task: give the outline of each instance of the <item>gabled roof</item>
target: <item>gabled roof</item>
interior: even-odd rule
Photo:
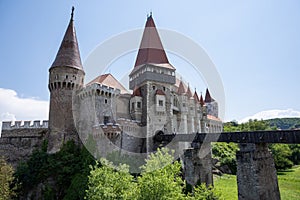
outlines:
[[[158,91],[157,89],[155,94],[158,95],[165,95],[165,94],[162,90],[158,89]]]
[[[96,83],[105,85],[109,87],[115,88],[120,90],[121,94],[129,93],[125,87],[111,74],[110,73],[108,74],[104,74],[97,77],[86,85],[92,85],[90,84]]]
[[[168,64],[167,67],[170,68],[175,69],[169,62],[166,54],[161,41],[157,30],[152,15],[148,16],[143,34],[139,49],[134,67],[135,68],[143,64]],[[165,65],[161,65],[162,68]]]
[[[215,101],[211,96],[209,91],[207,87],[206,92],[205,99],[205,103],[209,103]]]
[[[76,68],[82,70],[83,70],[80,55],[76,33],[73,21],[73,17],[74,7],[72,7],[72,10],[71,17],[70,21],[59,49],[55,59],[50,69],[54,67],[65,67],[63,66]]]

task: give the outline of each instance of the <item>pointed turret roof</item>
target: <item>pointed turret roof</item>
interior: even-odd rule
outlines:
[[[203,99],[202,95],[201,93],[200,100],[199,101],[201,106],[204,106],[205,103]]]
[[[185,89],[182,81],[180,81],[177,93],[180,95],[185,94]]]
[[[135,64],[135,68],[143,64],[159,64],[160,66],[175,69],[169,62],[166,54],[161,41],[157,30],[153,19],[152,14],[149,15],[147,19],[145,27],[140,45]]]
[[[209,91],[207,87],[206,92],[205,99],[205,103],[207,103],[215,101],[211,96]]]
[[[192,97],[192,93],[188,84],[187,92],[186,93],[189,99],[190,98]]]
[[[199,102],[199,98],[197,93],[196,90],[196,88],[193,96],[193,97],[196,102]]]
[[[72,7],[72,10],[71,17],[70,21],[59,49],[55,59],[51,67],[51,68],[56,67],[66,66],[67,67],[71,67],[83,70],[83,69],[80,56],[76,34],[74,25],[73,20],[74,7]]]

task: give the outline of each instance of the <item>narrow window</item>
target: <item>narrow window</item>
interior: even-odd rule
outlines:
[[[108,102],[108,100],[106,99],[104,101],[106,105]]]
[[[107,124],[109,121],[109,116],[104,116],[104,124]]]
[[[163,100],[159,100],[159,106],[163,106]]]
[[[66,75],[66,79],[68,79],[68,75]]]
[[[156,88],[155,85],[152,86],[153,90],[157,89]]]
[[[141,102],[137,102],[137,108],[141,108]]]

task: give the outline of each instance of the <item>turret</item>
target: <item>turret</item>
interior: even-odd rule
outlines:
[[[207,108],[207,114],[210,115],[215,116],[213,117],[218,117],[218,103],[212,98],[208,89],[206,91],[205,99],[204,101]]]
[[[136,86],[139,87],[147,81],[154,81],[160,83],[175,84],[175,69],[169,62],[161,41],[153,19],[151,14],[147,19],[142,39],[134,67],[132,71],[129,76],[130,79],[129,86],[132,91]]]
[[[52,153],[59,151],[63,143],[69,140],[75,140],[75,142],[79,142],[78,135],[75,126],[73,115],[73,104],[75,101],[75,94],[77,90],[83,87],[85,73],[82,66],[74,24],[73,17],[74,7],[73,7],[70,21],[59,49],[55,59],[49,70],[49,82],[48,86],[50,93],[49,129],[49,138],[48,151]]]

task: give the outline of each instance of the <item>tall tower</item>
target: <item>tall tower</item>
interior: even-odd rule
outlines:
[[[73,18],[74,6],[72,9],[71,18],[63,39],[55,59],[49,70],[49,82],[48,86],[50,93],[50,102],[49,121],[48,152],[54,153],[60,150],[62,144],[69,140],[79,141],[77,132],[74,124],[73,111],[73,103],[75,99],[75,94],[78,89],[83,87],[85,73],[82,66],[74,25]]]
[[[139,91],[141,98],[137,98],[136,95],[131,99],[131,113],[136,114],[138,110],[136,109],[135,105],[142,105],[138,108],[141,110],[141,118],[140,116],[141,125],[146,127],[144,133],[141,133],[141,137],[149,138],[158,132],[171,133],[172,131],[172,119],[171,96],[176,79],[175,74],[175,69],[169,62],[158,33],[158,32],[151,14],[147,19],[139,49],[134,67],[129,76],[129,88],[135,91]],[[150,142],[146,141],[147,145],[143,147],[147,152],[152,148]]]

